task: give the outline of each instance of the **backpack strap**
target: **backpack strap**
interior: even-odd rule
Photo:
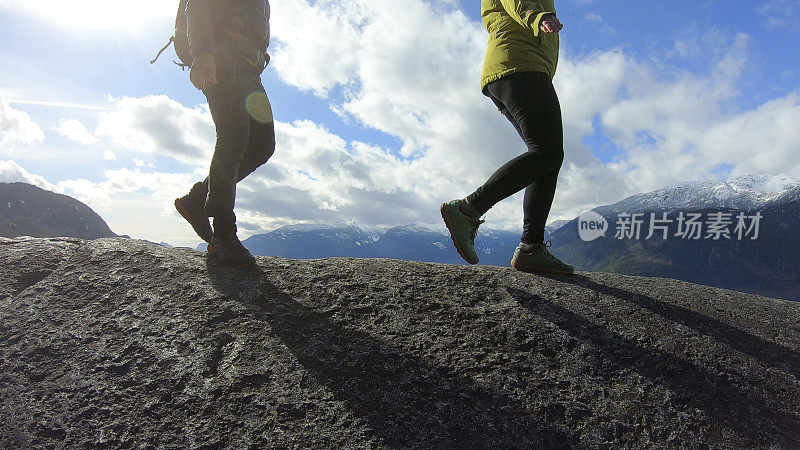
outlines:
[[[154,64],[159,58],[164,51],[175,41],[175,36],[171,37],[169,41],[158,53],[154,59],[150,61],[150,64]],[[186,69],[191,67],[191,65],[176,61],[173,60],[173,63],[180,67],[182,70],[186,70]]]
[[[174,42],[175,38],[173,35],[172,37],[170,37],[169,41],[158,53],[154,59],[150,61],[150,64],[154,64],[165,50]]]

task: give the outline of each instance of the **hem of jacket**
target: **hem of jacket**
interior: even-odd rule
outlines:
[[[544,68],[535,66],[520,66],[507,69],[482,78],[481,83],[481,89],[484,94],[486,94],[486,86],[491,83],[507,76],[520,72],[541,72],[547,74],[551,79],[555,76]]]

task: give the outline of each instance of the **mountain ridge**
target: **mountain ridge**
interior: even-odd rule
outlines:
[[[800,228],[796,222],[796,214],[800,214],[800,182],[784,175],[740,176],[727,181],[694,182],[631,196],[614,204],[595,208],[608,221],[611,232],[603,239],[585,243],[578,235],[578,218],[568,221],[555,221],[549,225],[546,240],[552,240],[551,251],[558,257],[582,270],[599,271],[648,276],[657,276],[800,301],[800,279],[793,267],[800,265],[800,248],[794,242],[800,242]],[[290,226],[245,240],[244,244],[255,254],[307,259],[326,257],[383,257],[419,261],[465,264],[455,250],[443,225],[406,226],[386,228],[370,227],[348,222],[343,224]],[[763,213],[759,240],[754,242],[663,241],[639,239],[617,240],[613,236],[619,213],[643,213],[646,219],[651,212],[659,217],[666,212],[672,223],[668,232],[672,238],[676,233],[676,213],[699,211],[709,214]],[[519,239],[520,232],[488,229],[484,226],[478,232],[475,245],[483,265],[507,266]],[[734,210],[733,206],[756,206],[760,209]],[[648,229],[645,225],[642,237],[647,236]]]
[[[608,228],[605,236],[586,243],[579,235],[579,218],[574,219],[551,235],[554,254],[574,264],[578,269],[670,278],[792,300],[800,302],[800,277],[795,268],[800,266],[800,223],[796,220],[800,215],[800,183],[786,176],[762,176],[758,177],[745,177],[738,183],[746,188],[736,192],[747,192],[745,198],[738,194],[708,198],[705,203],[692,200],[687,204],[713,206],[677,208],[688,200],[706,196],[723,184],[701,183],[675,188],[681,195],[664,197],[661,190],[630,197],[620,202],[592,210],[606,220]],[[699,214],[704,225],[712,216],[735,218],[740,214],[749,217],[760,216],[757,237],[755,232],[747,239],[740,240],[734,236],[717,240],[709,239],[706,234],[699,239],[684,239],[678,236],[679,214]],[[619,238],[615,234],[624,218],[621,214],[641,214],[644,222],[640,238]],[[651,213],[658,219],[667,214],[668,239],[648,239]],[[752,186],[772,186],[768,189],[752,189]]]
[[[16,182],[12,183],[0,183],[0,236],[9,237],[27,236],[40,237],[71,237],[91,239],[117,236],[100,216],[85,204],[69,196],[49,191],[27,183]]]
[[[713,180],[685,183],[633,195],[613,204],[593,208],[597,213],[604,214],[621,212],[634,213],[645,211],[651,211],[687,209],[726,208],[741,210],[751,210],[760,209],[771,203],[790,200],[800,196],[800,182],[787,175],[744,175],[725,181]]]
[[[465,264],[453,247],[448,232],[444,226],[414,224],[392,227],[371,227],[352,222],[346,222],[339,224],[305,224],[282,227],[268,233],[255,235],[243,240],[243,244],[256,255],[306,259],[333,257],[393,258],[398,259],[456,264]],[[480,232],[483,239],[478,244],[478,251],[484,263],[495,265],[508,265],[512,254],[519,241],[519,232],[500,230],[484,229]]]

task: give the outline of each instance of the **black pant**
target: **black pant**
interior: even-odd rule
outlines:
[[[560,105],[550,77],[542,72],[519,72],[486,85],[485,92],[514,126],[528,147],[527,152],[509,161],[494,173],[483,186],[467,197],[467,201],[482,215],[498,202],[525,188],[523,233],[521,239],[523,243],[538,244],[543,242],[545,226],[553,200],[559,171],[564,158],[562,121]]]
[[[192,189],[191,195],[203,196],[206,216],[214,217],[214,232],[229,232],[235,223],[234,208],[237,182],[243,179],[268,160],[275,151],[275,131],[268,99],[260,78],[261,69],[253,66],[241,57],[217,57],[217,84],[204,91],[215,126],[217,139],[208,177]]]

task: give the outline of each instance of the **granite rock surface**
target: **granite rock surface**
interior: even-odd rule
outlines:
[[[668,447],[711,448],[800,448],[800,304],[669,280],[591,273],[565,277],[536,276],[498,267],[472,267],[378,259],[291,260],[259,256],[257,268],[230,270],[200,252],[117,238],[95,240],[0,238],[0,448],[637,448]]]

